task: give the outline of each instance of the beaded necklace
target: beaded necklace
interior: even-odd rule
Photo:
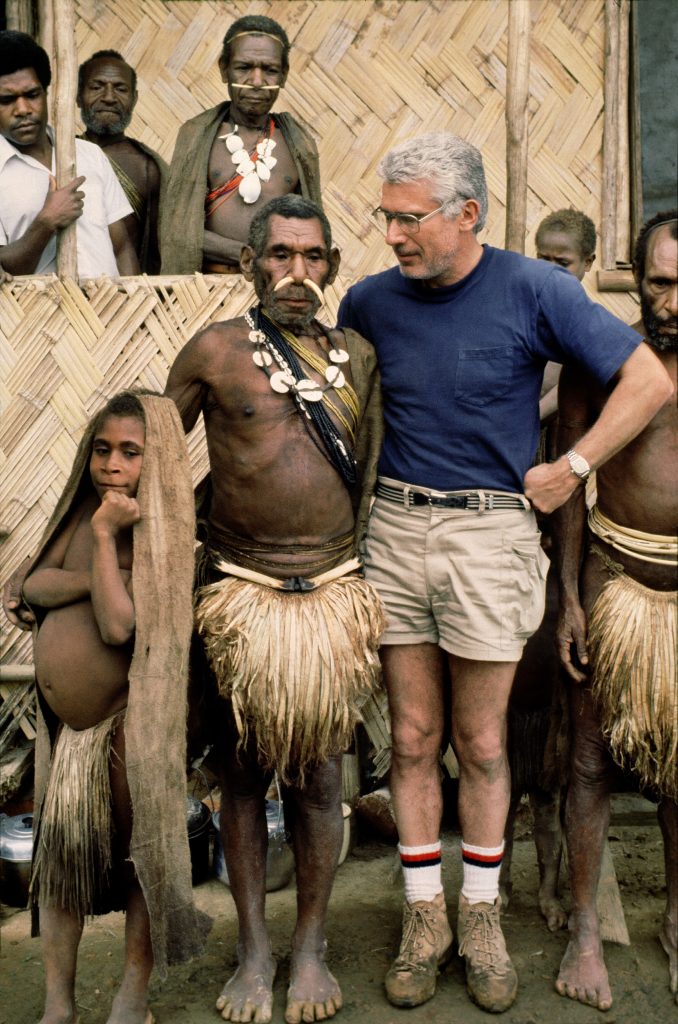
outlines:
[[[296,337],[275,324],[258,305],[247,312],[244,317],[251,329],[248,336],[255,348],[252,357],[254,363],[266,373],[273,391],[280,394],[290,393],[307,427],[312,423],[316,430],[308,432],[315,445],[331,462],[348,485],[355,484],[357,477],[355,460],[347,448],[338,430],[324,406],[328,404],[347,430],[353,445],[359,412],[357,395],[348,383],[338,364],[349,362],[348,351],[333,346],[329,353],[330,364],[324,365],[318,356],[300,343]],[[355,424],[350,423],[326,394],[330,389],[342,389],[342,398]],[[297,353],[319,372],[323,372],[327,383],[323,385],[305,375],[295,353]],[[315,432],[319,435],[322,447],[317,442]],[[278,368],[271,373],[274,363]]]

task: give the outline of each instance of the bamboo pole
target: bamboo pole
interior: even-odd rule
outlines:
[[[639,50],[638,27],[638,8],[637,0],[630,5],[630,44],[629,123],[631,161],[631,236],[632,242],[637,237],[643,222],[643,196],[641,130]]]
[[[54,13],[52,0],[38,0],[37,10],[38,14],[38,41],[48,54],[53,69],[56,69],[56,62],[54,40]],[[54,90],[50,89],[48,93],[48,120],[50,124],[54,124]]]
[[[529,72],[530,0],[509,0],[508,25],[508,47],[506,101],[507,163],[506,228],[505,248],[524,254],[526,225],[527,197],[528,131],[527,117],[528,109]]]
[[[630,39],[629,26],[629,0],[620,0],[618,13],[619,25],[619,36],[618,81],[617,91],[618,101],[617,193],[616,216],[616,262],[621,264],[630,262],[630,219],[631,205],[630,182],[629,123],[629,72],[630,62],[629,43]]]
[[[75,152],[75,104],[77,84],[77,59],[75,45],[75,21],[73,0],[52,0],[53,8],[52,21],[54,28],[54,48],[55,58],[53,62],[55,106],[54,124],[56,155],[56,177],[58,188],[68,184],[76,175]],[[77,279],[76,221],[59,232],[57,239],[57,273],[62,278],[68,277]]]
[[[616,264],[617,237],[616,230],[617,202],[617,157],[619,134],[619,115],[618,94],[619,68],[619,9],[617,0],[605,0],[605,46],[604,91],[603,158],[603,173],[601,207],[601,258],[603,270],[614,269]]]
[[[30,35],[34,35],[35,31],[33,8],[31,0],[6,0],[5,8],[6,24],[8,29],[24,32]]]

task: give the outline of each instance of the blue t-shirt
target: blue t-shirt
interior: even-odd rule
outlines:
[[[355,329],[374,345],[379,363],[384,404],[385,437],[379,464],[379,474],[436,490],[487,489],[522,492],[524,475],[533,461],[539,437],[538,401],[546,361],[579,363],[605,385],[640,343],[640,335],[590,299],[576,278],[559,267],[485,245],[479,264],[457,284],[434,289],[402,275],[398,267],[369,277],[349,289],[339,308],[339,325]]]

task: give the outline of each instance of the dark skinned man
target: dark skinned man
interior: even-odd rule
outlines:
[[[136,72],[116,50],[103,50],[95,53],[79,67],[77,101],[85,128],[83,138],[101,148],[107,156],[134,212],[126,220],[127,229],[137,254],[142,272],[158,274],[160,266],[158,235],[158,220],[161,180],[168,169],[159,155],[139,141],[125,135],[138,99]]]
[[[176,401],[187,431],[204,412],[213,494],[204,520],[205,538],[199,563],[196,620],[219,695],[210,720],[218,724],[215,742],[223,754],[221,832],[239,922],[238,967],[216,1003],[225,1020],[270,1021],[275,967],[265,926],[266,791],[275,769],[285,786],[296,861],[298,916],[293,938],[286,1020],[292,1024],[332,1017],[342,1004],[339,986],[325,965],[325,916],[342,840],[340,752],[347,743],[359,703],[374,685],[382,610],[374,592],[361,576],[356,546],[365,526],[380,437],[376,363],[372,348],[353,331],[329,331],[314,319],[325,286],[335,278],[340,256],[332,247],[329,225],[320,208],[298,196],[275,198],[254,217],[240,263],[246,278],[253,281],[258,301],[245,317],[208,327],[186,344],[170,370],[166,393]]]

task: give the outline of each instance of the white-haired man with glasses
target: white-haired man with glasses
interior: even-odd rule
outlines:
[[[452,939],[441,882],[439,749],[444,728],[446,660],[450,669],[453,742],[460,765],[459,812],[462,834],[463,885],[459,902],[458,938],[470,996],[488,1012],[505,1011],[515,1000],[518,981],[501,932],[498,884],[510,790],[505,746],[507,705],[516,665],[543,613],[545,564],[532,506],[546,513],[563,504],[589,474],[641,430],[671,393],[671,382],[657,359],[635,332],[587,298],[578,281],[558,267],[478,243],[487,212],[487,190],[480,152],[452,134],[431,134],[400,144],[386,155],[379,168],[383,183],[380,205],[374,213],[400,265],[350,287],[340,309],[339,324],[356,329],[374,345],[381,370],[385,428],[376,498],[367,537],[366,570],[384,600],[388,618],[381,651],[394,734],[391,782],[405,887],[402,944],[386,979],[387,998],[396,1006],[417,1006],[434,995],[437,971],[449,956]],[[608,402],[594,426],[557,462],[531,468],[539,434],[538,394],[546,361],[582,363],[609,391]]]

